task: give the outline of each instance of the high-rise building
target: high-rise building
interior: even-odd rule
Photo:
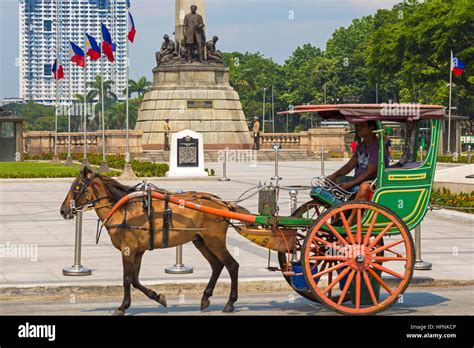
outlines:
[[[106,24],[116,45],[115,62],[110,64],[104,56],[103,63],[104,81],[114,80],[113,91],[119,99],[123,98],[123,92],[126,86],[126,41],[127,29],[126,6],[129,0],[19,0],[19,94],[22,99],[49,105],[54,104],[56,100],[56,88],[51,69],[58,48],[61,62],[64,68],[65,79],[61,80],[61,89],[60,93],[62,101],[70,101],[70,95],[84,94],[84,69],[70,62],[69,54],[70,40],[85,50],[85,33],[94,36],[100,46],[101,40],[100,22]],[[101,60],[92,62],[87,58],[86,78],[88,82],[95,80],[96,75],[101,74]],[[57,49],[56,39],[60,43]]]

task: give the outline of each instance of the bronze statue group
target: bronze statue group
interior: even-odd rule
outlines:
[[[197,6],[192,4],[190,13],[185,16],[183,24],[183,39],[179,42],[173,42],[166,33],[163,38],[164,40],[160,50],[156,55],[157,66],[164,65],[171,65],[187,63],[192,63],[196,61],[202,64],[223,64],[222,52],[216,49],[216,44],[219,39],[217,36],[213,36],[212,39],[206,42],[205,27],[203,17],[197,13]]]

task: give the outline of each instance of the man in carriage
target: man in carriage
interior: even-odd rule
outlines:
[[[377,125],[376,121],[366,121],[364,122],[354,123],[357,135],[364,141],[360,141],[351,159],[343,166],[327,178],[337,184],[343,189],[353,193],[353,200],[369,201],[372,194],[372,187],[377,176],[379,151],[379,142],[380,140],[375,132],[377,129]],[[384,160],[386,168],[389,164],[389,158],[387,153],[384,153]],[[346,175],[355,169],[355,175],[352,177]]]

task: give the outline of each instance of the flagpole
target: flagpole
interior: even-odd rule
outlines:
[[[72,166],[73,162],[71,156],[71,116],[73,103],[72,94],[72,73],[73,65],[70,59],[69,61],[69,92],[69,98],[68,119],[68,143],[67,156],[65,164],[67,166]]]
[[[56,39],[55,37],[56,44],[55,61],[56,67],[56,71],[52,73],[54,78],[55,84],[55,125],[54,148],[54,155],[51,163],[56,164],[60,163],[59,158],[57,151],[57,145],[58,137],[57,139],[58,127],[58,114],[59,104],[58,100],[59,96],[59,85],[60,81],[57,77],[59,76],[59,69],[60,65],[58,61],[59,51],[59,24],[60,26],[59,19],[59,0],[56,0]]]
[[[83,111],[84,118],[83,122],[84,140],[83,138],[84,144],[84,156],[82,164],[82,166],[80,167],[89,166],[89,163],[87,159],[87,96],[86,98],[87,92],[87,57],[84,51],[84,85],[83,106],[84,110]],[[84,46],[82,47],[85,47],[85,43],[86,33],[84,30]]]
[[[451,141],[451,122],[452,102],[452,81],[453,61],[453,52],[451,49],[450,55],[451,59],[450,60],[450,72],[449,93],[449,100],[448,121],[448,136],[447,153],[451,155],[451,149],[450,145]]]
[[[124,179],[132,180],[138,178],[133,171],[132,167],[130,163],[129,140],[129,40],[127,36],[126,38],[126,81],[125,97],[126,115],[126,145],[125,158],[126,162],[123,173],[119,178]],[[129,20],[129,10],[127,5],[126,7],[126,11],[127,23]]]
[[[101,163],[100,164],[100,172],[108,172],[109,168],[106,159],[106,148],[105,125],[105,119],[104,92],[104,72],[103,68],[104,64],[103,56],[101,50],[101,59],[100,57],[101,63],[101,112],[102,134],[102,145],[103,159]],[[103,36],[102,38],[101,36],[102,40],[103,42]]]
[[[130,161],[129,144],[129,41],[127,36],[126,41],[126,97],[126,150],[126,161],[127,165]],[[127,22],[129,19],[129,11],[127,6],[126,16],[127,18]]]

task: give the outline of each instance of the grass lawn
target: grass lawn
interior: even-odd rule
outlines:
[[[57,178],[76,177],[78,174],[80,166],[76,164],[70,167],[67,167],[61,164],[56,165],[48,163],[26,162],[0,162],[0,178]]]

